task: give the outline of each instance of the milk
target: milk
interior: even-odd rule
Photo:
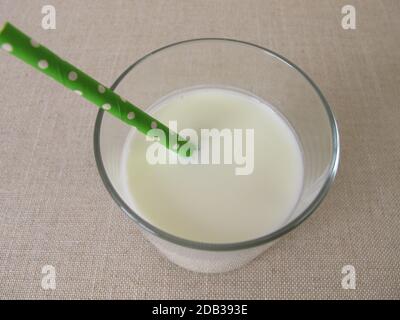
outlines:
[[[144,135],[132,129],[126,139],[123,152],[121,167],[121,178],[128,205],[140,216],[158,228],[176,236],[190,240],[209,243],[232,243],[254,239],[275,231],[287,221],[301,194],[303,182],[303,164],[301,147],[294,132],[286,120],[272,106],[250,94],[234,89],[211,87],[188,88],[168,95],[150,108],[150,113],[162,122],[177,121],[179,129],[190,128],[199,131],[204,128],[231,129],[254,129],[254,167],[250,175],[235,175],[233,168],[236,164],[150,164],[146,158],[146,151],[152,142],[147,141]]]

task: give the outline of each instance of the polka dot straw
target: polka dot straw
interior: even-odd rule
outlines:
[[[6,51],[34,67],[35,68],[91,102],[129,125],[136,127],[139,131],[145,134],[154,134],[154,132],[148,132],[152,129],[160,129],[164,132],[166,139],[162,139],[166,147],[176,150],[170,146],[169,139],[170,135],[176,137],[176,133],[172,132],[163,124],[131,103],[127,101],[114,92],[74,66],[62,59],[45,47],[29,37],[8,22],[2,27],[0,27],[0,47]],[[178,153],[187,156],[192,150],[193,146],[188,147],[187,140],[178,136]],[[180,148],[186,144],[185,148]]]

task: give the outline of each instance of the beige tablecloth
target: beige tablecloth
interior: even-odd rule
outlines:
[[[137,228],[119,209],[105,190],[98,174],[93,155],[92,139],[96,108],[4,52],[0,55],[0,298],[232,298],[264,299],[273,298],[400,298],[400,194],[400,0],[338,1],[334,0],[216,1],[104,1],[50,1],[56,8],[56,30],[41,29],[42,8],[48,1],[0,0],[0,21],[8,20],[108,85],[131,63],[149,51],[172,42],[197,37],[228,37],[253,42],[280,53],[300,66],[322,89],[338,120],[342,142],[341,166],[333,188],[316,213],[302,225],[249,265],[234,272],[211,275],[188,272],[165,260],[143,237]],[[357,29],[345,31],[341,26],[341,7],[346,4],[355,5]],[[356,271],[356,290],[344,290],[341,285],[343,265],[353,265]],[[54,266],[56,273],[56,290],[44,290],[41,285],[44,265]]]

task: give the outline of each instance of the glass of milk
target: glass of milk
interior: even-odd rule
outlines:
[[[303,71],[283,57],[269,50],[249,43],[226,39],[196,39],[176,43],[157,50],[140,59],[123,72],[112,86],[116,91],[167,125],[176,126],[175,130],[191,129],[201,138],[208,129],[226,133],[220,136],[220,144],[213,149],[202,140],[198,144],[199,148],[192,157],[197,156],[197,162],[185,163],[170,161],[163,163],[149,161],[150,147],[157,144],[120,121],[100,110],[95,124],[94,145],[97,166],[106,188],[119,207],[137,224],[146,238],[158,248],[161,253],[174,263],[187,269],[199,272],[223,272],[239,268],[262,253],[278,239],[302,223],[318,206],[328,191],[337,171],[339,159],[339,137],[336,122],[329,106],[319,89]],[[173,160],[175,152],[166,150],[165,154]],[[206,150],[212,151],[210,155],[202,157]]]

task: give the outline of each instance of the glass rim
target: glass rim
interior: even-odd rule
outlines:
[[[310,84],[317,94],[320,99],[328,117],[331,129],[333,152],[331,160],[329,165],[328,174],[322,187],[315,199],[294,219],[287,224],[276,230],[263,236],[254,239],[232,243],[214,243],[200,242],[186,239],[176,236],[158,228],[151,224],[134,212],[119,195],[113,186],[108,176],[103,163],[100,146],[100,133],[104,110],[99,109],[95,122],[94,133],[94,152],[96,164],[101,178],[107,190],[110,194],[112,198],[122,210],[142,228],[151,234],[174,244],[194,249],[213,251],[226,251],[246,249],[266,244],[288,233],[305,221],[318,207],[325,197],[333,182],[337,172],[339,163],[340,145],[339,135],[337,123],[329,105],[318,86],[314,83],[308,75],[296,65],[281,55],[273,51],[258,45],[244,41],[226,38],[197,38],[177,42],[164,46],[150,52],[139,59],[122,72],[114,82],[110,88],[114,91],[129,72],[146,59],[159,52],[173,47],[194,42],[209,41],[214,41],[229,42],[249,46],[264,52],[293,68]]]

